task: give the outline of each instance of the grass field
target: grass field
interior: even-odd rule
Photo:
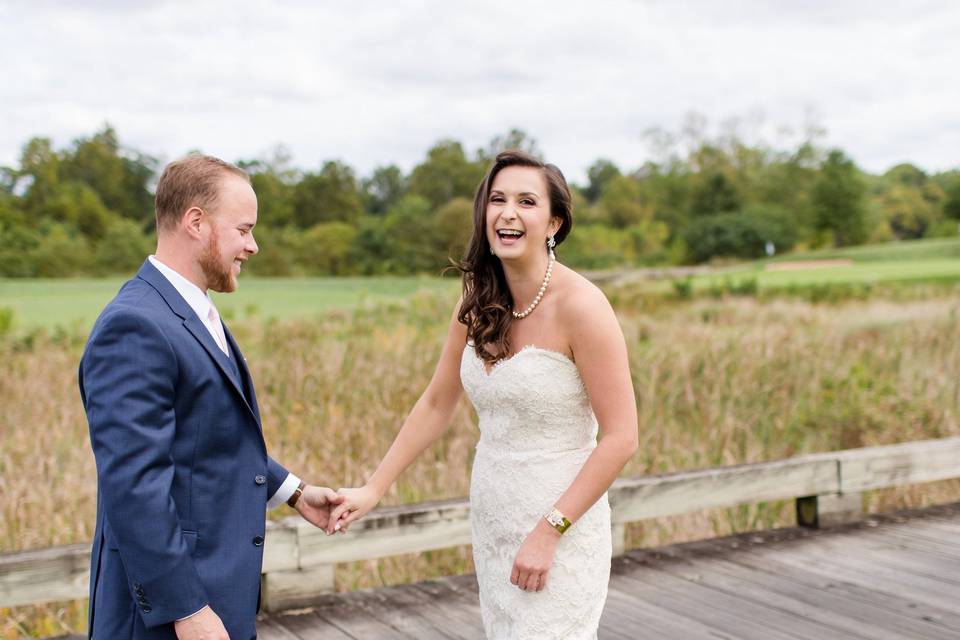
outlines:
[[[848,265],[816,266],[786,270],[766,270],[767,263],[752,263],[732,269],[726,269],[716,273],[698,276],[692,280],[695,289],[709,288],[727,280],[740,281],[750,278],[755,279],[760,289],[819,284],[882,284],[928,282],[960,282],[960,259],[941,258],[937,259],[922,259],[852,262]]]
[[[333,308],[350,309],[359,304],[408,299],[413,293],[421,290],[445,292],[458,290],[459,282],[456,278],[422,277],[269,278],[243,277],[240,281],[240,288],[232,294],[212,294],[223,318],[230,320],[253,316],[264,317],[300,317],[313,315]],[[14,313],[14,331],[22,331],[42,327],[62,326],[83,331],[87,331],[101,310],[117,292],[126,278],[104,278],[100,279],[0,279],[0,306],[12,309]]]
[[[697,299],[640,313],[632,308],[617,309],[628,346],[638,404],[641,448],[624,473],[634,475],[776,459],[806,453],[960,434],[960,302],[952,296],[896,302],[880,299],[823,305],[794,300],[761,301],[755,298]],[[362,306],[346,312],[325,313],[309,320],[244,318],[231,323],[255,375],[270,453],[310,481],[348,487],[367,479],[431,375],[455,292],[418,295],[408,303]],[[0,474],[5,480],[0,506],[0,552],[90,540],[94,523],[96,483],[85,420],[76,389],[76,366],[85,335],[55,334],[0,340],[0,357],[6,363],[0,375]],[[473,410],[463,401],[444,437],[409,469],[386,497],[387,504],[466,496],[477,429]],[[779,502],[704,512],[631,525],[628,531],[630,545],[651,545],[792,523],[792,504]],[[345,565],[337,569],[337,588],[349,589],[395,583],[471,570],[469,547]],[[0,611],[0,638],[10,639],[83,630],[85,604],[77,602]],[[870,494],[867,507],[874,511],[960,499],[960,481]]]
[[[824,278],[891,278],[921,293],[900,299],[875,290],[868,297],[818,305],[801,299],[754,296],[699,297],[640,307],[626,291],[612,297],[627,341],[638,406],[641,447],[624,474],[636,475],[785,458],[803,453],[960,435],[960,299],[948,289],[909,284],[956,276],[954,260],[942,254],[924,260],[914,255],[887,255],[831,270],[766,272],[762,263],[741,266],[743,273],[821,283]],[[248,358],[255,379],[270,453],[307,480],[339,486],[354,485],[369,476],[432,373],[457,289],[456,279],[242,279],[240,292],[218,300]],[[0,306],[22,308],[25,327],[74,326],[66,331],[0,337],[0,479],[0,552],[88,541],[94,526],[96,479],[85,419],[76,388],[76,369],[89,324],[120,281],[0,281]],[[409,469],[385,498],[387,504],[466,496],[477,430],[475,414],[464,399],[444,437]],[[630,525],[628,544],[646,546],[793,523],[792,503],[778,502],[702,512]],[[337,568],[337,587],[342,590],[408,581],[472,570],[469,548],[462,548],[345,565]],[[0,611],[0,638],[5,640],[84,631],[84,601]],[[960,499],[960,480],[867,494],[866,507],[873,512]]]
[[[933,239],[797,253],[735,265],[692,278],[692,289],[699,291],[730,282],[755,280],[759,290],[822,284],[960,283],[960,239]],[[223,316],[229,321],[249,317],[308,317],[334,308],[347,310],[368,303],[406,300],[416,291],[451,292],[459,288],[457,277],[424,276],[420,277],[271,278],[241,277],[239,291],[229,295],[213,294]],[[106,303],[113,297],[125,278],[47,280],[27,279],[0,279],[0,308],[13,309],[15,332],[58,326],[85,332]],[[850,260],[850,265],[771,272],[767,267],[783,262],[818,261],[822,260]],[[649,284],[653,291],[669,291],[670,283],[662,280]]]

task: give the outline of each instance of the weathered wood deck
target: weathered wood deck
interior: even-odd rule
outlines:
[[[830,530],[795,528],[747,534],[649,550],[633,550],[614,560],[610,589],[599,635],[600,639],[800,639],[927,640],[960,639],[960,503],[920,510],[872,517],[862,522]],[[261,640],[434,639],[483,639],[474,576],[459,576],[419,584],[327,596],[317,607],[264,617],[258,627]]]

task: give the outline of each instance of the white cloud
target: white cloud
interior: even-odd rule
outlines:
[[[61,145],[111,122],[128,145],[169,159],[196,147],[232,159],[255,157],[278,142],[289,146],[299,167],[314,168],[324,159],[341,158],[366,174],[376,165],[395,162],[409,170],[438,138],[458,138],[471,150],[515,126],[536,137],[548,157],[578,181],[593,160],[607,156],[628,169],[638,166],[650,155],[640,134],[654,126],[677,130],[688,112],[702,112],[714,123],[764,113],[763,131],[782,125],[800,128],[809,110],[819,113],[830,143],[842,145],[863,167],[877,172],[906,159],[932,171],[957,166],[960,92],[952,78],[960,64],[955,35],[960,29],[960,5],[952,2],[783,2],[768,0],[725,2],[633,2],[626,0],[571,4],[530,0],[454,3],[424,0],[388,4],[363,1],[350,3],[118,2],[0,2],[0,54],[9,62],[0,92],[0,164],[14,163],[26,139],[45,134]]]

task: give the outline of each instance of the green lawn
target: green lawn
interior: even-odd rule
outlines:
[[[912,282],[960,282],[960,259],[913,259],[907,260],[853,262],[844,266],[834,266],[782,271],[766,271],[764,263],[753,263],[716,273],[695,277],[693,283],[696,288],[707,287],[729,280],[736,282],[755,277],[760,288],[778,287],[824,283],[842,283],[846,284]]]
[[[941,238],[899,241],[843,248],[834,248],[798,253],[785,254],[759,263],[805,260],[848,259],[858,262],[930,260],[953,258],[960,258],[960,237],[956,238]]]
[[[251,315],[262,317],[306,316],[332,308],[348,308],[367,301],[402,300],[423,289],[455,292],[459,286],[458,278],[402,277],[297,278],[242,278],[238,291],[231,294],[213,294],[217,307],[226,319]],[[0,307],[14,309],[14,331],[59,326],[89,328],[102,308],[115,295],[125,278],[84,279],[0,279]]]
[[[761,288],[828,283],[960,282],[960,239],[952,238],[901,242],[791,254],[739,265],[696,277],[692,281],[697,290],[729,280],[736,283],[754,277]],[[367,301],[403,300],[422,289],[455,292],[459,286],[459,278],[420,277],[260,278],[241,277],[240,290],[230,295],[214,294],[217,305],[226,319],[255,315],[259,317],[287,317],[306,316],[332,308],[349,308]],[[39,327],[67,326],[88,329],[101,309],[115,294],[123,278],[79,279],[0,279],[0,308],[11,308],[14,313],[14,331],[18,332]],[[846,259],[853,262],[848,265],[785,271],[766,271],[767,265],[785,261],[823,260]],[[671,286],[669,282],[659,281],[652,287],[666,290]]]

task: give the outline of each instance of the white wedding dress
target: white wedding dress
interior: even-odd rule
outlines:
[[[521,640],[534,639],[594,640],[607,594],[611,556],[610,510],[606,493],[560,538],[545,590],[526,593],[509,582],[513,563],[521,543],[570,485],[596,444],[597,422],[576,365],[563,354],[531,346],[495,364],[489,373],[471,345],[465,347],[461,362],[461,381],[479,416],[480,437],[473,465],[470,496],[473,549],[483,622],[487,637],[496,640]]]

